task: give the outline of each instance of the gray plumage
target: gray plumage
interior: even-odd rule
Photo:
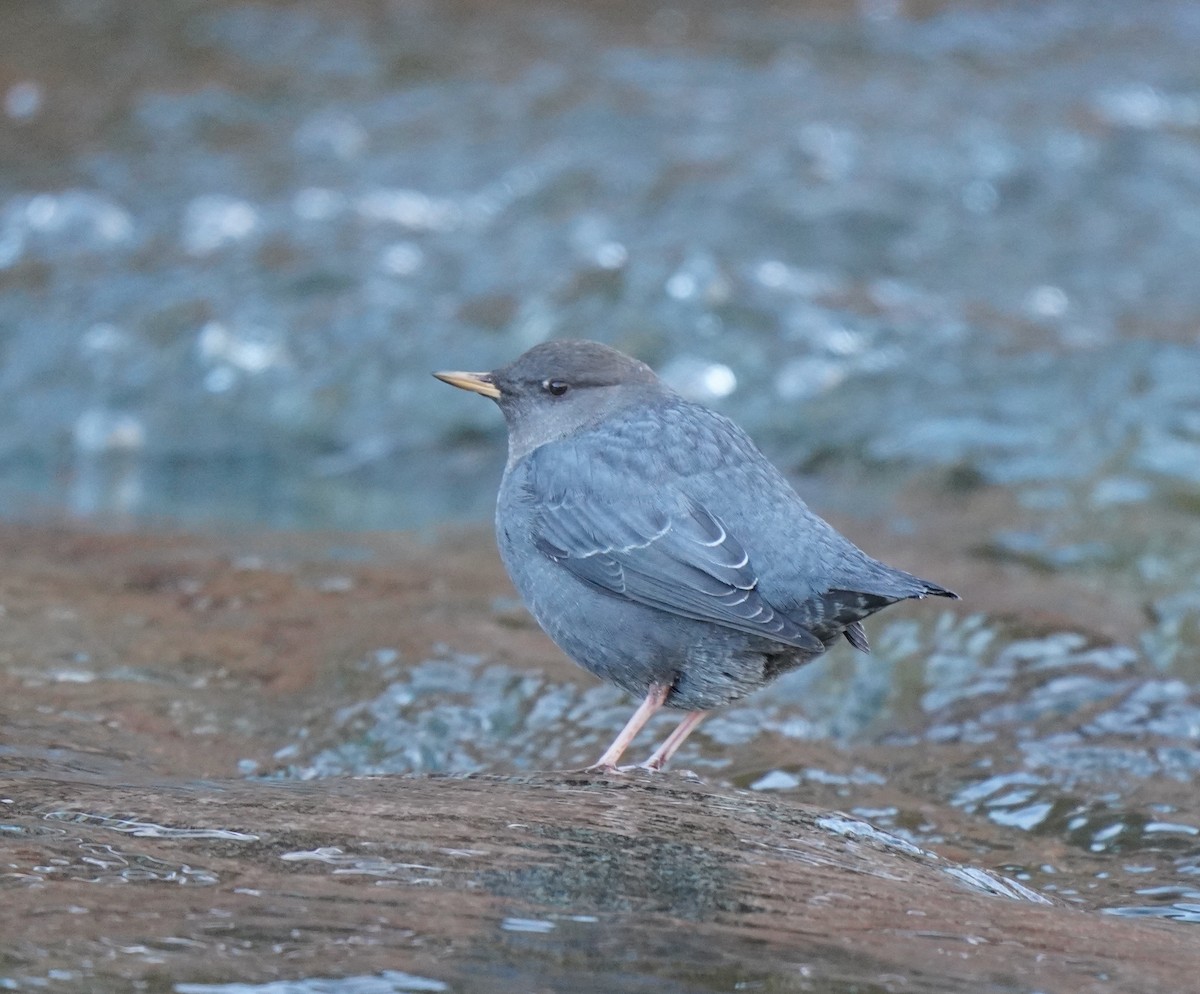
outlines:
[[[933,595],[955,597],[949,590],[872,559],[814,514],[742,430],[726,417],[676,395],[646,365],[596,342],[553,341],[536,347],[491,374],[439,374],[449,382],[493,396],[507,419],[509,455],[497,502],[496,529],[501,556],[514,584],[537,621],[564,651],[588,670],[639,696],[655,685],[666,686],[665,705],[706,711],[741,698],[787,670],[808,662],[844,635],[857,649],[868,650],[862,619],[896,601]]]

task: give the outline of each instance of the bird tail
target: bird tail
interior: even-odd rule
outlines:
[[[848,642],[856,649],[865,653],[870,653],[869,641],[864,627],[859,619],[897,601],[907,599],[922,599],[928,596],[937,596],[958,600],[960,596],[947,588],[902,571],[889,568],[889,589],[884,593],[847,595],[845,591],[831,591],[824,597],[826,609],[844,621],[850,621],[841,632]]]
[[[908,595],[911,598],[921,599],[927,596],[937,596],[957,600],[961,599],[958,594],[933,582],[914,577],[917,582],[923,589],[915,593]]]

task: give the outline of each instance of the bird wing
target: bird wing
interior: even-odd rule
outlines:
[[[620,499],[602,500],[574,488],[554,495],[538,494],[533,529],[535,546],[576,577],[599,591],[686,618],[716,624],[816,653],[824,650],[824,644],[806,628],[776,611],[758,591],[758,578],[746,550],[720,519],[686,494],[640,499],[625,492]]]

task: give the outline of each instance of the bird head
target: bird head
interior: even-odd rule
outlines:
[[[433,374],[442,381],[493,399],[503,412],[509,431],[510,462],[550,441],[569,436],[599,422],[630,405],[671,393],[647,365],[604,344],[579,340],[554,340],[531,348],[509,364],[489,372],[438,372]]]

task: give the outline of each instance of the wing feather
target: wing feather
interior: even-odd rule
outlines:
[[[534,539],[537,549],[594,589],[686,618],[713,623],[810,651],[823,652],[824,644],[806,628],[775,610],[760,593],[750,556],[721,520],[686,495],[674,495],[673,506],[660,496],[650,500],[602,500],[562,492],[556,500],[540,502],[534,525]]]

